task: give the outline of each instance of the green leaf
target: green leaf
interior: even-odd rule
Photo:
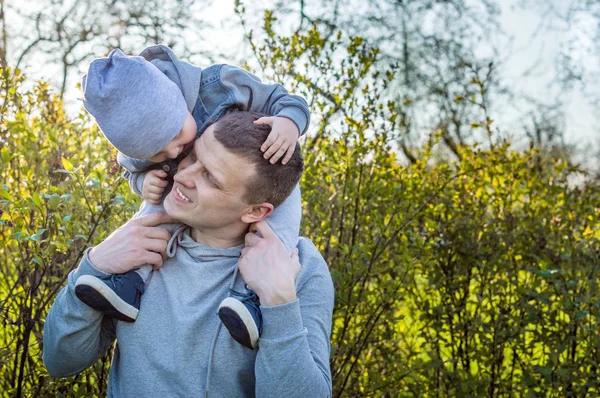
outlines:
[[[33,194],[32,199],[35,205],[41,207],[43,203],[42,199],[38,193],[37,192]]]
[[[71,172],[75,169],[74,168],[72,164],[68,159],[62,157],[61,162],[64,168],[67,172]]]
[[[40,241],[41,238],[44,233],[45,233],[46,229],[42,228],[29,238],[30,240],[35,241]]]

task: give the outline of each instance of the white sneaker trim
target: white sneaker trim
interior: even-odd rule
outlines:
[[[119,312],[134,320],[137,318],[139,311],[138,309],[124,301],[100,279],[91,275],[82,275],[76,280],[75,287],[82,285],[89,286],[99,293]]]
[[[232,297],[228,297],[223,300],[219,306],[219,310],[224,307],[229,308],[238,314],[240,318],[244,324],[249,333],[251,344],[254,350],[258,347],[259,333],[257,326],[252,316],[244,304],[240,301]]]

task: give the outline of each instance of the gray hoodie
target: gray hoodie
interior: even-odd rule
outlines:
[[[50,374],[56,378],[74,375],[91,366],[117,341],[109,378],[109,397],[116,397],[261,397],[331,397],[331,378],[329,365],[331,324],[334,298],[332,281],[326,264],[310,240],[301,237],[298,244],[301,269],[296,281],[298,300],[280,306],[262,307],[263,329],[258,350],[252,351],[235,342],[221,325],[216,313],[219,303],[227,296],[229,287],[242,291],[244,283],[236,269],[242,246],[218,250],[193,241],[186,226],[176,232],[168,250],[171,256],[147,283],[141,310],[135,323],[116,322],[79,301],[74,293],[74,283],[80,275],[89,274],[101,277],[109,275],[91,265],[86,252],[78,268],[69,274],[67,285],[60,291],[47,317],[44,329],[43,360]]]

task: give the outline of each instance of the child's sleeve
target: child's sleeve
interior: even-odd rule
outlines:
[[[260,112],[275,116],[285,117],[291,120],[296,124],[301,135],[305,133],[308,127],[310,120],[310,112],[306,101],[300,96],[288,94],[285,88],[278,84],[263,84],[258,77],[240,68],[228,65],[222,65],[220,72],[221,82],[233,98],[234,102],[244,110]]]
[[[134,193],[141,197],[142,197],[142,188],[144,179],[149,169],[154,163],[147,160],[139,160],[128,157],[119,152],[117,156],[117,161],[125,170],[123,176],[128,180],[130,187]]]
[[[282,242],[289,253],[298,245],[299,230],[301,222],[302,213],[301,204],[301,192],[298,184],[288,198],[282,204],[275,208],[271,215],[266,218],[266,221],[270,226]]]

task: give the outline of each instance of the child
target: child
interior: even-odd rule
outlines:
[[[178,59],[167,46],[154,46],[146,49],[137,57],[124,55],[120,50],[113,50],[108,57],[93,60],[82,80],[83,101],[86,109],[95,119],[106,138],[119,150],[118,161],[126,170],[126,174],[133,191],[153,205],[159,205],[170,189],[169,181],[176,172],[179,159],[205,129],[226,113],[237,110],[259,111],[275,116],[259,119],[255,123],[271,125],[272,130],[261,149],[272,164],[283,158],[282,164],[286,163],[293,152],[298,136],[306,131],[310,115],[306,102],[300,97],[287,94],[283,86],[262,84],[258,78],[241,69],[227,65],[213,65],[203,70]],[[152,271],[150,264],[135,270],[103,280],[86,274],[76,281],[76,294],[84,303],[121,321],[134,322],[137,317],[145,284]],[[235,340],[252,349],[256,347],[261,328],[261,319],[258,298],[251,290],[247,294],[231,293],[240,298],[227,297],[219,308],[219,316]],[[296,246],[301,216],[299,188],[266,219],[290,252]]]

